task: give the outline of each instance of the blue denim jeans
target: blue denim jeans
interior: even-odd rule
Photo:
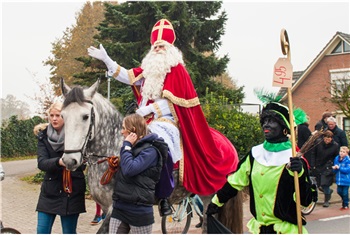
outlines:
[[[348,207],[349,205],[349,186],[342,186],[338,185],[337,188],[337,192],[342,199],[342,207]]]
[[[202,213],[203,213],[203,204],[200,199],[198,195],[196,195],[194,196],[195,202]]]
[[[55,220],[56,216],[55,214],[51,214],[43,212],[38,212],[37,235],[38,234],[50,234],[52,229],[53,224]],[[62,232],[64,234],[74,234],[78,233],[76,231],[79,214],[72,214],[74,215],[60,216],[61,220]]]

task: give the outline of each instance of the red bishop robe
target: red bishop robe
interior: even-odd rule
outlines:
[[[214,193],[218,190],[225,184],[227,175],[236,170],[239,159],[236,150],[232,144],[223,134],[209,126],[206,120],[200,105],[199,100],[191,79],[186,69],[181,63],[176,66],[171,68],[171,72],[166,75],[163,88],[162,97],[170,100],[173,105],[170,109],[171,110],[180,130],[183,146],[183,158],[180,164],[180,175],[183,174],[183,186],[190,192],[201,195],[209,195]],[[132,76],[131,80],[132,84],[142,78],[142,68],[136,68],[129,71],[129,75]],[[139,104],[142,98],[138,88],[133,85],[133,90]]]

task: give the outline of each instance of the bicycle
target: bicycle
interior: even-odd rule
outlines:
[[[185,198],[178,203],[172,206],[173,214],[171,215],[162,217],[161,225],[162,233],[165,234],[186,234],[189,229],[193,215],[193,211],[192,207],[193,205],[194,210],[199,217],[203,219],[203,203],[198,195],[192,195]]]

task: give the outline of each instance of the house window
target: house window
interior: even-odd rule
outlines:
[[[350,118],[344,117],[343,120],[343,128],[342,129],[348,133],[350,132]]]
[[[332,87],[331,93],[333,97],[342,94],[343,89],[345,89],[350,83],[350,68],[346,68],[348,69],[343,69],[329,70],[331,79]]]
[[[343,45],[343,51],[346,52],[350,52],[350,45],[348,43],[344,42]]]
[[[338,44],[334,49],[331,54],[338,54],[342,52],[342,41],[338,43]]]
[[[350,46],[347,42],[343,41],[340,41],[338,44],[331,53],[332,54],[338,54],[346,52],[350,52]]]

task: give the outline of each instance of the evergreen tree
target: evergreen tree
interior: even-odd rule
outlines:
[[[224,94],[232,103],[241,103],[244,97],[242,90],[244,88],[232,89],[225,88],[221,83],[214,81],[214,77],[219,76],[225,72],[229,58],[226,56],[219,58],[214,54],[221,45],[220,39],[224,32],[224,28],[227,18],[226,12],[221,10],[222,1],[216,1],[199,2],[169,1],[163,2],[153,1],[144,1],[140,2],[126,2],[118,5],[114,4],[105,3],[105,18],[97,28],[100,33],[94,37],[97,42],[94,46],[98,47],[98,44],[102,43],[111,58],[127,69],[140,66],[142,60],[150,48],[150,34],[154,25],[159,19],[166,18],[172,22],[177,37],[175,44],[183,53],[186,66],[197,91],[199,97],[204,97],[206,92],[206,88],[219,96]],[[80,78],[76,83],[83,84],[91,84],[95,81],[97,77],[103,77],[106,70],[104,63],[100,61],[86,57],[78,59],[90,68],[88,73],[78,73],[75,77]],[[118,109],[125,108],[134,100],[130,88],[116,81],[112,81],[111,88],[111,97],[115,97],[112,101]],[[104,89],[101,93],[105,95],[107,91]]]

